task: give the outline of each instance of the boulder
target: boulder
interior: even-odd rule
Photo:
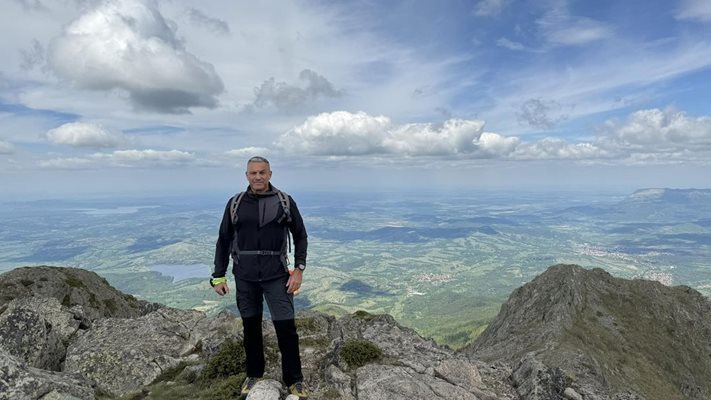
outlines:
[[[176,366],[182,361],[195,362],[204,349],[207,353],[228,338],[240,338],[241,330],[234,317],[230,318],[227,314],[222,314],[220,318],[208,318],[202,312],[169,308],[163,308],[142,317],[133,319],[111,318],[96,320],[91,329],[81,333],[68,348],[64,371],[82,374],[95,381],[100,390],[112,396],[122,396],[152,382],[165,370]]]
[[[5,310],[0,316],[0,347],[4,347],[9,353],[33,367],[50,370],[59,371],[66,355],[66,345],[79,329],[87,326],[80,313],[73,312],[60,304],[56,298],[35,297],[15,299],[5,306]]]
[[[356,374],[357,400],[400,400],[423,399],[447,399],[478,400],[477,396],[461,387],[453,385],[446,381],[427,374],[419,373],[410,368],[398,366],[384,365],[369,365],[358,369]]]
[[[52,400],[56,399],[71,400],[94,400],[94,391],[89,382],[79,376],[47,371],[32,367],[0,348],[0,400]]]
[[[77,305],[81,306],[87,318],[92,320],[104,317],[112,317],[131,318],[144,315],[162,306],[139,300],[114,288],[103,278],[91,271],[75,268],[38,266],[17,268],[0,275],[0,313],[4,305],[17,298],[36,297],[51,297],[56,299],[64,306],[70,308]]]

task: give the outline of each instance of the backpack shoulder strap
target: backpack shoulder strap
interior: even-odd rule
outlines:
[[[240,203],[246,192],[241,192],[233,196],[230,207],[231,218],[232,224],[236,224],[238,220],[237,208],[238,209]]]
[[[286,216],[287,222],[291,224],[292,220],[290,209],[290,202],[289,195],[286,193],[281,191],[277,191],[277,195],[282,206],[282,208]]]

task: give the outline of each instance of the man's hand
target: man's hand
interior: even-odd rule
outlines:
[[[229,288],[227,284],[228,283],[222,283],[215,285],[213,288],[218,295],[222,296],[228,293],[229,293]]]
[[[292,293],[297,294],[301,286],[303,275],[303,271],[297,268],[289,271],[290,275],[286,285],[287,289],[287,293]]]

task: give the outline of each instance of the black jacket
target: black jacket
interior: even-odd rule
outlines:
[[[286,218],[282,218],[284,212],[277,195],[277,189],[271,185],[267,193],[257,194],[248,189],[240,202],[237,212],[238,220],[236,225],[232,223],[230,208],[232,199],[228,201],[223,216],[216,245],[213,278],[225,277],[230,255],[233,259],[233,273],[236,278],[249,281],[265,281],[281,277],[288,273],[279,255],[267,255],[237,254],[236,247],[241,251],[263,250],[281,252],[287,239],[285,227],[291,232],[293,239],[295,265],[302,264],[306,265],[307,245],[307,235],[303,220],[294,200],[289,195],[290,205],[291,223],[287,223]]]

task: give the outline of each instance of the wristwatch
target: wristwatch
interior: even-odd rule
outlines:
[[[296,268],[302,271],[304,271],[306,267],[304,264],[298,264],[297,263]]]

